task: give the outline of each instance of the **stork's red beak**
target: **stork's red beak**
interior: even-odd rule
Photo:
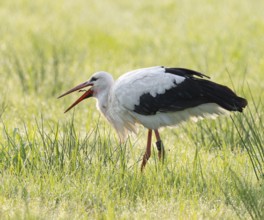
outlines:
[[[69,110],[82,101],[87,98],[92,97],[93,93],[93,91],[94,90],[90,89],[86,91],[85,92],[78,100],[77,100],[67,109],[66,109],[64,113],[68,112]],[[79,90],[88,86],[92,86],[93,84],[91,82],[87,81],[87,82],[81,84],[71,89],[58,97],[59,98],[60,98],[73,92]]]

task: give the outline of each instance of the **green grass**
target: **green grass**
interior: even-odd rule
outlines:
[[[0,149],[0,219],[240,219],[263,219],[264,195],[263,172],[264,156],[263,152],[264,134],[263,119],[264,41],[263,34],[264,28],[263,1],[179,1],[91,1],[77,0],[59,1],[1,0],[0,5]],[[129,70],[155,65],[176,66],[194,69],[211,76],[212,80],[227,85],[249,100],[249,104],[243,114],[235,113],[231,117],[219,118],[215,121],[205,120],[196,124],[188,123],[176,129],[165,129],[161,132],[166,149],[166,159],[163,166],[158,162],[156,150],[153,145],[153,153],[143,174],[140,173],[140,164],[145,148],[147,131],[141,128],[137,135],[133,135],[121,146],[114,131],[96,111],[94,99],[84,102],[67,114],[62,113],[76,98],[76,94],[57,101],[56,97],[75,85],[89,78],[92,73],[99,70],[109,71],[116,77]]]

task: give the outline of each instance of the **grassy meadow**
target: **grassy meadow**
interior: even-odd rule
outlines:
[[[191,1],[169,0],[124,1],[120,0],[99,1],[93,0],[0,0],[0,211],[0,219],[264,219],[264,105],[263,101],[264,95],[264,1],[256,0]],[[243,114],[235,113],[230,116],[196,123],[188,123],[176,129],[163,129],[161,133],[166,148],[166,159],[163,165],[159,163],[156,149],[153,144],[153,153],[143,174],[139,170],[145,148],[147,131],[139,126],[138,135],[131,135],[125,143],[120,145],[116,133],[96,110],[94,98],[83,102],[67,114],[62,113],[81,94],[73,94],[62,99],[56,99],[60,94],[89,78],[92,73],[103,70],[113,73],[115,78],[129,70],[158,65],[191,68],[210,76],[212,80],[226,85],[232,88],[240,95],[248,99],[248,105]]]

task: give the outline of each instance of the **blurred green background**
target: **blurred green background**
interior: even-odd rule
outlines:
[[[139,135],[131,137],[131,143],[137,143],[129,151],[129,165],[134,164],[132,169],[127,167],[122,171],[109,163],[113,158],[107,154],[109,159],[92,161],[93,166],[87,162],[87,157],[80,145],[101,150],[114,149],[110,155],[120,152],[115,147],[118,141],[113,131],[95,110],[95,100],[81,103],[74,111],[65,115],[63,111],[74,101],[79,94],[58,100],[57,97],[65,91],[88,79],[92,73],[102,70],[112,73],[115,78],[128,71],[139,68],[160,65],[193,69],[210,76],[212,80],[230,87],[249,100],[249,107],[254,105],[253,98],[259,106],[253,117],[261,128],[259,119],[263,118],[263,106],[259,100],[263,99],[264,77],[264,0],[225,0],[221,1],[205,0],[194,1],[166,0],[127,1],[119,0],[99,1],[87,0],[0,0],[0,127],[2,131],[0,138],[0,172],[1,176],[0,216],[7,219],[84,218],[112,219],[117,218],[169,218],[198,219],[205,218],[232,219],[237,218],[237,213],[225,199],[224,188],[232,189],[232,174],[227,170],[230,166],[250,184],[256,185],[250,161],[245,152],[238,150],[232,153],[229,148],[240,147],[239,137],[230,119],[220,120],[222,127],[215,122],[209,122],[207,131],[215,129],[224,149],[218,151],[210,150],[215,147],[214,137],[204,136],[200,126],[185,125],[184,129],[172,130],[165,129],[163,134],[166,144],[172,147],[166,170],[161,171],[157,168],[156,160],[152,161],[145,176],[140,175],[136,169],[145,145],[145,132],[140,130]],[[237,206],[240,214],[246,212],[238,198]],[[59,168],[52,160],[53,156],[62,161]],[[72,157],[71,143],[77,148]],[[105,171],[96,168],[106,165]],[[59,146],[53,153],[51,146]],[[124,160],[116,154],[116,161]],[[101,136],[94,132],[97,127]],[[203,152],[198,154],[197,145]],[[212,188],[205,190],[204,184]],[[74,124],[76,130],[70,130]],[[95,191],[96,186],[102,190]],[[80,170],[75,167],[80,164]],[[120,185],[125,188],[120,191]],[[174,144],[180,148],[173,148]]]

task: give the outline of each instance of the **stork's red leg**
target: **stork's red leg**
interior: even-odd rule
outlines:
[[[162,158],[162,162],[164,162],[165,152],[164,146],[162,140],[161,141],[160,136],[158,130],[156,130],[158,129],[154,130],[157,142],[156,141],[156,145],[158,150],[158,156],[161,161]]]
[[[143,159],[141,167],[141,170],[142,172],[148,160],[151,155],[151,145],[152,131],[150,128],[148,131],[148,135],[147,144],[146,151],[143,157]]]

